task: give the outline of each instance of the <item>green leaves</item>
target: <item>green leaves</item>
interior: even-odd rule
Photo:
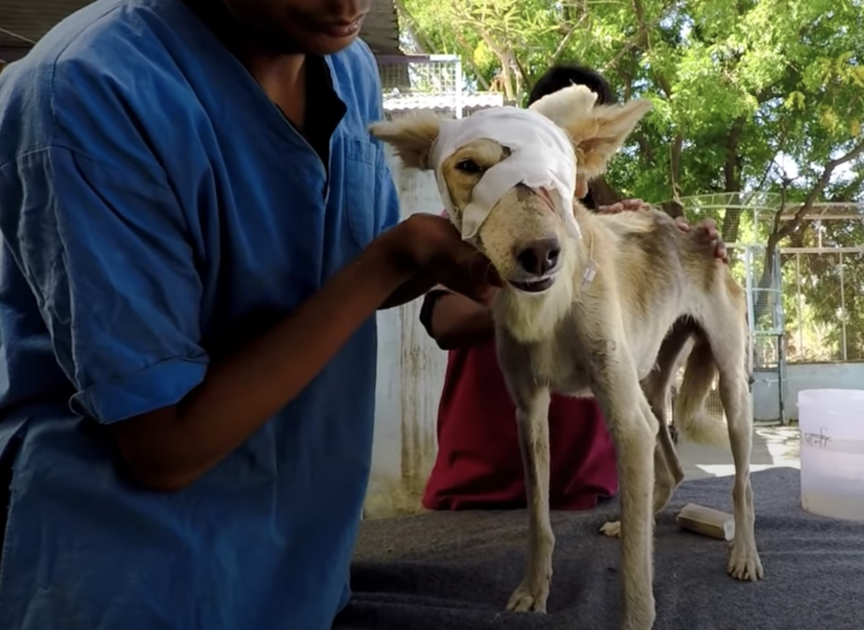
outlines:
[[[569,0],[557,4],[542,0],[403,0],[414,23],[439,49],[431,52],[457,52],[471,61],[465,73],[481,73],[485,81],[521,99],[534,81],[552,62],[580,62],[602,69],[620,95],[652,98],[656,107],[642,126],[642,144],[654,147],[651,158],[643,148],[622,154],[613,168],[614,183],[631,193],[653,199],[672,197],[672,181],[677,182],[682,196],[778,185],[778,177],[764,175],[781,149],[803,174],[861,133],[860,113],[864,97],[864,10],[860,1],[810,0],[739,0],[730,3],[711,0],[638,0],[623,2]],[[671,160],[668,149],[678,135],[684,135],[679,156]]]
[[[727,240],[770,238],[772,224],[754,224],[752,216],[732,203],[754,193],[784,191],[791,208],[815,193],[815,199],[864,200],[864,152],[848,154],[864,139],[864,1],[855,0],[564,0],[556,4],[545,0],[402,0],[416,28],[438,48],[425,52],[456,52],[464,57],[466,74],[479,73],[485,81],[520,100],[551,63],[579,63],[601,70],[621,98],[649,98],[656,104],[610,167],[607,180],[624,194],[655,202],[718,193],[730,201],[700,213],[716,217]],[[856,278],[846,304],[848,338],[857,340],[860,357],[864,359],[864,290],[864,255],[844,261],[846,278]],[[800,316],[830,322],[839,308],[831,301],[819,306],[818,288],[809,288]],[[805,243],[815,228],[807,221],[783,236],[778,244]],[[864,222],[846,236],[860,244]],[[826,166],[842,161],[822,182]],[[834,273],[808,272],[808,278]],[[845,235],[839,226],[830,234]]]

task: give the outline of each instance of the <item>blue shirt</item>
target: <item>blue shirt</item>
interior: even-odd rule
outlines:
[[[0,74],[0,335],[0,480],[12,469],[7,528],[0,572],[0,628],[20,630],[324,630],[347,599],[349,564],[370,469],[376,361],[376,322],[371,317],[313,382],[234,453],[188,488],[171,494],[142,491],[124,479],[101,427],[178,402],[205,378],[210,359],[257,335],[301,304],[398,217],[397,199],[381,145],[368,136],[367,124],[382,117],[380,81],[372,54],[362,42],[324,60],[345,113],[329,141],[329,168],[199,18],[179,0],[100,0],[59,24],[23,59]]]

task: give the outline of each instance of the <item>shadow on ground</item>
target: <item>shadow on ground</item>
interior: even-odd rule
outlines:
[[[781,467],[800,468],[798,428],[793,426],[781,427],[757,427],[754,432],[753,451],[751,459],[751,472]],[[678,453],[685,471],[686,479],[697,479],[733,475],[734,471],[731,453],[728,449],[702,446],[682,441],[678,445]]]

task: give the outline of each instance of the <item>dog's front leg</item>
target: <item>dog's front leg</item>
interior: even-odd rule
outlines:
[[[651,630],[655,619],[655,605],[653,593],[653,536],[654,522],[652,504],[654,477],[653,465],[657,426],[649,405],[640,386],[635,366],[623,342],[592,340],[592,389],[604,412],[616,445],[621,496],[621,524],[622,630]]]
[[[671,431],[666,419],[666,405],[669,387],[679,354],[691,335],[691,329],[684,324],[678,322],[663,343],[657,359],[657,368],[640,383],[649,403],[654,417],[657,421],[657,438],[654,456],[654,478],[653,511],[656,516],[667,506],[677,488],[684,479],[684,472],[677,453]],[[604,524],[599,531],[610,537],[620,537],[620,521],[611,521]]]
[[[523,580],[511,596],[507,605],[508,611],[524,611],[545,612],[552,574],[552,556],[555,540],[549,517],[549,489],[550,467],[548,424],[548,412],[550,400],[550,389],[526,383],[511,384],[512,393],[517,409],[516,417],[525,477],[527,507],[529,516],[528,551],[526,570]]]

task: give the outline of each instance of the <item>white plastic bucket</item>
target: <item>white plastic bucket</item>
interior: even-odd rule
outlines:
[[[801,499],[803,509],[811,513],[833,518],[860,521],[864,521],[864,390],[826,389],[801,390],[798,395],[799,425],[801,440]]]

